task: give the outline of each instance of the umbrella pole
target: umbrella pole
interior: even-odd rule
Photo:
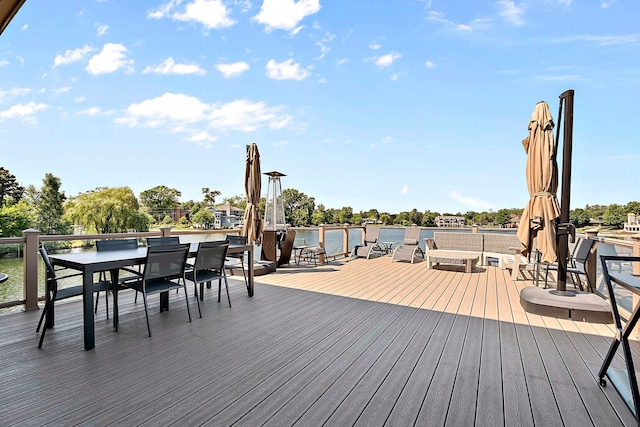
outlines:
[[[567,90],[560,95],[560,112],[564,103],[565,108],[563,144],[563,153],[561,203],[561,210],[556,237],[557,241],[558,267],[557,291],[562,292],[566,291],[568,247],[570,200],[571,176],[572,150],[573,120],[573,108],[574,90]]]

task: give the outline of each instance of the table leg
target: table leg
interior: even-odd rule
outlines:
[[[118,303],[118,297],[119,275],[119,269],[115,269],[110,271],[110,276],[112,283],[113,305],[113,326],[116,332],[118,331],[119,316]],[[105,294],[105,298],[107,297]]]
[[[516,281],[517,280],[520,267],[521,254],[517,252],[514,256],[514,263],[513,265],[511,277],[512,281]]]
[[[95,346],[94,310],[93,285],[93,271],[83,271],[83,308],[84,330],[84,344],[85,350],[92,350]]]
[[[169,293],[170,292],[166,291],[160,293],[160,312],[168,311],[169,309]]]
[[[248,280],[249,284],[248,291],[248,296],[251,297],[254,295],[254,252],[253,245],[249,245],[248,256],[249,260],[248,265]]]
[[[472,260],[468,259],[466,259],[465,262],[465,272],[467,273],[471,273],[472,271],[472,264],[473,266]]]

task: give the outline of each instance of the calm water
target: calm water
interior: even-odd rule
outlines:
[[[0,285],[0,302],[14,301],[22,298],[22,288],[23,262],[22,258],[0,258],[0,272],[10,275],[8,281]],[[343,230],[328,230],[326,234],[326,247],[329,254],[342,252],[342,246]],[[402,242],[404,235],[404,228],[381,228],[379,240],[386,242]],[[296,242],[304,242],[310,246],[318,245],[319,238],[318,229],[296,230]],[[425,238],[432,238],[435,231],[464,232],[470,232],[470,229],[422,229],[420,236],[420,246],[424,250]],[[351,229],[349,233],[349,251],[357,244],[362,242],[363,232],[359,229]],[[214,237],[203,235],[195,235],[191,236],[179,236],[182,242],[193,242]],[[44,295],[44,266],[40,260],[39,270],[40,274],[39,283],[40,292]],[[482,230],[483,233],[490,232],[515,233],[516,229],[498,229],[494,230]],[[615,252],[616,248],[611,245],[598,244],[608,253]],[[630,255],[630,251],[618,246],[618,254],[623,255]],[[73,252],[89,250],[96,250],[92,248],[77,248],[69,251]],[[1,311],[22,309],[20,305],[11,309],[6,309]],[[598,273],[600,276],[600,265],[598,265]],[[255,251],[259,257],[260,251]]]

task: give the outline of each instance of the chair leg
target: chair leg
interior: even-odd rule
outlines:
[[[148,329],[148,334],[150,338],[152,335],[150,327],[149,317],[148,312],[147,297],[145,293],[143,291],[143,299],[145,311],[147,325]]]
[[[96,291],[96,299],[95,303],[94,314],[97,314],[99,300],[100,292],[99,290],[97,293]]]
[[[219,279],[218,294],[218,302],[220,302],[221,298],[221,279]]]
[[[231,307],[230,295],[229,292],[228,281],[225,273],[224,278],[225,284],[227,296],[228,298],[229,307]]]
[[[42,312],[40,318],[36,331],[37,334],[39,332],[46,314],[47,314],[49,307],[49,305],[53,302],[50,300],[46,302]]]
[[[191,317],[189,304],[187,292],[186,284],[184,281],[183,284],[182,288],[184,292],[185,296],[186,303],[189,321],[190,322],[192,321]],[[199,306],[199,302],[197,298],[196,299],[198,302],[198,308]]]
[[[202,318],[200,305],[199,302],[200,301],[197,290],[197,284],[194,288],[195,296],[195,300],[196,298],[199,313],[199,317]],[[186,284],[185,286],[185,295],[186,293]]]

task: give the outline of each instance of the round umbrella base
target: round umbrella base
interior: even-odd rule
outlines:
[[[607,301],[596,294],[588,292],[574,290],[560,291],[529,286],[523,289],[520,293],[520,301],[522,306],[527,312],[540,315],[557,318],[596,323],[613,323],[611,309]]]

